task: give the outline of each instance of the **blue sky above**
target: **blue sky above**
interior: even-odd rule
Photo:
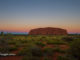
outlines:
[[[79,33],[80,31],[80,26],[79,28],[80,22],[80,0],[0,0],[0,30],[3,31],[1,30],[6,31],[10,31],[11,33],[11,31],[15,32],[16,31],[25,32],[33,28],[40,27],[55,27],[64,28],[68,30],[70,32]]]

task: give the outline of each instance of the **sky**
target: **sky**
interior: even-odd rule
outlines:
[[[45,27],[55,27],[60,28],[67,29],[68,33],[80,33],[80,0],[0,0],[0,31],[11,32],[29,32],[31,29]]]

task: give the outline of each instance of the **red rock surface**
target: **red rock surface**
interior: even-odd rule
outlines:
[[[45,27],[47,28],[40,28],[32,29],[29,33],[29,35],[67,35],[67,33],[68,35],[67,30],[59,28]]]

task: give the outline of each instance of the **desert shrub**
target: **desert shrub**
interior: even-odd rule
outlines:
[[[70,42],[74,40],[74,38],[72,37],[66,36],[68,37],[64,37],[61,39],[67,42]]]
[[[68,57],[65,56],[59,56],[57,57],[57,60],[70,60],[70,59],[68,59]],[[71,60],[73,60],[71,59]]]
[[[61,41],[56,41],[52,44],[62,45],[63,44],[67,44],[65,42]]]
[[[14,46],[15,47],[9,47],[9,51],[14,51],[18,49],[18,48]]]
[[[19,41],[16,41],[16,42],[15,46],[18,47],[22,47],[23,45],[24,44]]]
[[[67,52],[67,50],[63,50],[58,47],[57,47],[53,48],[53,50],[54,52],[65,53]]]
[[[38,40],[35,44],[39,46],[44,47],[45,45],[45,44],[39,41]]]
[[[0,46],[1,46],[0,50],[2,50],[0,52],[5,53],[9,52],[8,51],[8,46],[9,48],[8,44],[8,40],[5,39],[5,37],[1,37],[0,42]]]
[[[52,60],[52,58],[46,57],[44,57],[44,60]]]
[[[42,56],[42,52],[41,48],[40,48],[36,46],[29,46],[25,48],[19,52],[19,55],[24,55],[29,56],[27,55],[38,56]]]
[[[17,47],[6,47],[4,48],[0,48],[0,52],[4,53],[8,53],[12,51],[14,51],[18,49]]]
[[[48,35],[46,36],[42,35],[44,36],[41,36],[40,40],[45,41],[51,40],[51,39]]]
[[[24,56],[28,54],[27,50],[25,49],[21,49],[23,50],[19,51],[17,55],[21,55]]]
[[[27,45],[24,49],[20,51],[18,55],[21,55],[25,57],[21,60],[42,60],[40,59],[43,55],[43,53],[41,49],[41,48],[38,47],[34,45]]]
[[[48,44],[54,44],[52,45],[56,44],[54,45],[66,44],[64,41],[57,41],[51,40],[46,43]]]
[[[3,53],[8,53],[9,52],[9,48],[0,48],[0,52]]]
[[[13,45],[17,44],[16,43],[15,41],[8,41],[8,44]]]
[[[79,60],[77,59],[76,59],[73,57],[69,55],[64,54],[66,55],[62,56],[58,56],[57,59],[58,60]]]
[[[70,47],[66,53],[65,56],[61,57],[62,56],[58,57],[58,60],[80,60],[80,45],[79,47],[80,43],[80,40],[75,40],[71,42]]]
[[[80,40],[74,40],[70,45],[69,53],[67,54],[71,54],[69,55],[75,58],[75,59],[80,60]]]
[[[44,56],[53,56],[54,50],[53,52],[53,48],[52,48],[46,47],[48,48],[44,48]]]
[[[31,58],[30,57],[26,57],[26,56],[21,59],[23,60],[31,60]]]
[[[53,44],[54,42],[54,40],[49,40],[48,39],[47,44]]]
[[[41,57],[29,56],[25,56],[25,58],[24,56],[22,60],[41,60]]]
[[[4,36],[4,32],[1,32],[0,35],[3,36]]]
[[[33,47],[32,49],[31,47],[31,52],[33,56],[42,56],[42,52],[41,48],[37,47]]]
[[[0,48],[0,52],[3,52],[4,50],[4,48]]]

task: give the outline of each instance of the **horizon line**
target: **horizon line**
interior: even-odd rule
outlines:
[[[12,32],[0,31],[0,33],[3,32],[4,32],[4,34],[10,33],[13,34],[28,34],[30,32]],[[68,34],[80,34],[80,33],[79,33],[75,32],[77,33],[73,32],[68,32]]]

